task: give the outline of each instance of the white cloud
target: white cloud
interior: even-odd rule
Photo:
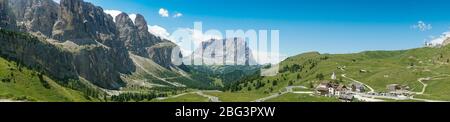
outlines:
[[[161,8],[159,10],[159,15],[163,17],[169,17],[169,11],[167,9]]]
[[[124,12],[117,10],[104,10],[104,12],[112,16],[113,18],[114,23],[116,18],[119,14],[123,13]]]
[[[417,24],[410,26],[414,29],[419,29],[421,31],[425,31],[433,29],[432,28],[431,24],[426,24],[426,23],[422,21],[418,21]]]
[[[133,22],[135,25],[135,22],[137,15],[135,14],[130,14],[129,17]]]
[[[60,2],[60,0],[52,0],[55,2],[59,4]]]
[[[154,35],[165,39],[169,39],[170,40],[169,38],[170,34],[166,29],[162,27],[157,25],[152,25],[154,26],[148,26],[149,31],[148,29],[148,31]]]
[[[443,34],[438,37],[432,37],[428,43],[429,43],[433,46],[438,46],[442,44],[446,39],[450,38],[450,31],[446,31],[448,32],[441,33]]]
[[[259,52],[255,50],[252,50],[253,57],[259,65],[260,64],[277,64],[286,59],[287,57],[287,56],[278,52],[279,53],[275,52],[265,52],[259,51]]]
[[[174,14],[173,17],[173,18],[177,18],[183,16],[183,14],[178,12]]]
[[[190,55],[195,49],[197,49],[201,42],[206,41],[212,39],[222,39],[222,35],[206,34],[201,32],[201,31],[189,28],[179,28],[171,34],[169,38],[169,40],[177,44],[180,48],[181,49],[184,56]],[[181,39],[177,36],[183,36],[183,39]]]

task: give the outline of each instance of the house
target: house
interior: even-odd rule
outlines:
[[[344,94],[348,91],[348,89],[345,85],[341,84],[335,89],[335,93],[333,93],[337,96],[341,96],[339,95]]]
[[[363,84],[359,83],[354,82],[356,83],[351,83],[350,86],[351,86],[351,90],[355,92],[365,92],[365,86]]]
[[[320,95],[325,95],[329,94],[329,87],[330,89],[329,83],[320,83],[315,89],[316,92]]]
[[[401,92],[408,92],[410,89],[410,87],[405,85],[394,84],[390,84],[386,86],[386,89],[390,92],[398,92],[396,93]]]
[[[326,81],[325,81],[321,83],[315,88],[316,93],[320,95],[329,96],[339,96],[339,95],[344,93],[347,92],[348,89],[347,88],[345,85],[333,83]]]
[[[393,91],[397,91],[395,90],[399,89],[399,85],[397,84],[390,84],[386,86],[386,88],[387,90],[392,92]]]

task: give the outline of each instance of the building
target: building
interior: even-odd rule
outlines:
[[[356,83],[351,83],[350,86],[351,86],[351,90],[354,92],[365,92],[365,86],[363,84],[359,83],[354,82]]]
[[[316,93],[320,95],[328,95],[330,90],[329,91],[330,86],[329,83],[320,83],[315,89]]]
[[[405,85],[394,84],[390,84],[386,86],[386,89],[390,92],[406,92],[410,90],[410,87]]]
[[[315,88],[316,93],[320,95],[327,96],[340,96],[341,94],[345,94],[349,89],[348,90],[347,86],[340,84],[332,83],[328,81],[325,81],[321,83]]]

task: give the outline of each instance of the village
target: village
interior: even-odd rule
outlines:
[[[341,101],[346,102],[353,102],[357,101],[366,102],[372,102],[383,101],[375,98],[388,99],[401,100],[410,99],[413,94],[408,86],[397,84],[390,84],[386,86],[386,92],[375,92],[371,87],[369,91],[366,85],[362,83],[356,81],[352,81],[352,83],[348,84],[340,83],[336,82],[336,75],[337,74],[333,73],[330,81],[321,81],[320,84],[315,87],[314,92],[315,95],[323,96],[328,97],[333,97],[337,98]]]

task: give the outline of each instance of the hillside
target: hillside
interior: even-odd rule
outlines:
[[[48,77],[40,73],[36,72],[24,67],[19,64],[12,62],[10,62],[0,57],[0,99],[8,99],[20,101],[38,101],[45,102],[68,101],[76,102],[91,101],[98,101],[98,99],[92,99],[88,96],[85,96],[82,92],[70,89],[66,87],[60,85],[55,81]]]
[[[332,81],[331,76],[334,72],[336,75],[336,82],[343,84],[350,84],[354,80],[359,81],[367,85],[366,88],[371,87],[376,92],[388,92],[387,85],[393,84],[397,84],[408,87],[411,93],[415,93],[414,98],[427,98],[435,100],[450,100],[450,96],[446,89],[450,88],[450,64],[450,45],[445,47],[435,48],[430,47],[396,51],[369,51],[351,54],[322,54],[315,52],[306,53],[288,58],[279,64],[280,68],[280,73],[272,77],[262,77],[258,74],[244,79],[233,85],[229,90],[243,92],[264,93],[268,94],[284,91],[286,86],[304,86],[308,88],[307,91],[313,91],[316,86],[323,81]],[[419,80],[426,84],[426,89],[424,86]]]

